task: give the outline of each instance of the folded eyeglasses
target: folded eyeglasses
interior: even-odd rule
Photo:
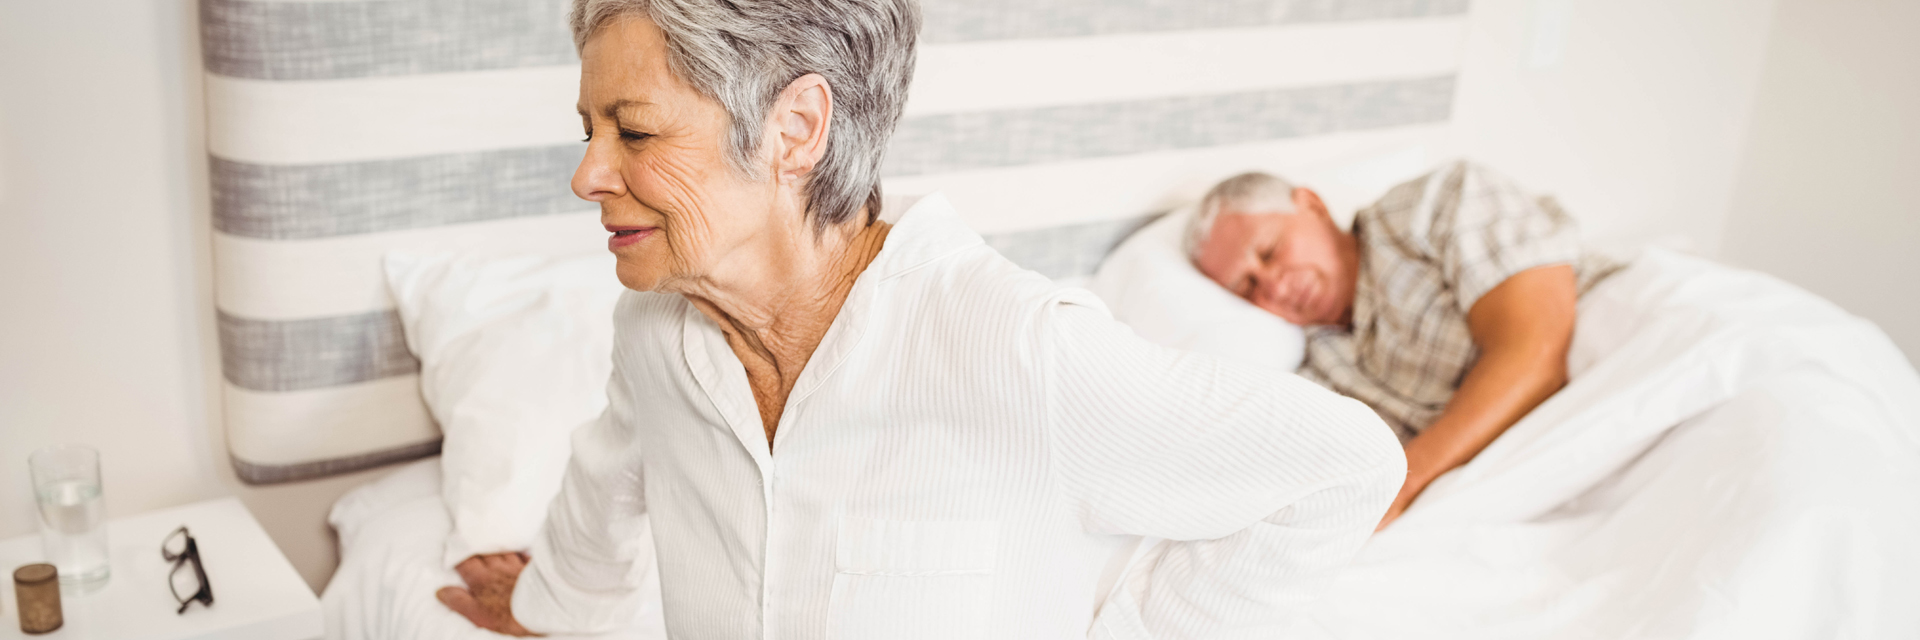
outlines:
[[[176,614],[183,614],[193,602],[198,601],[209,607],[213,604],[213,595],[200,556],[196,540],[190,535],[187,526],[181,526],[168,536],[163,544],[162,553],[164,559],[174,563],[169,579],[169,586],[180,606]],[[192,569],[190,573],[183,570],[190,565]]]

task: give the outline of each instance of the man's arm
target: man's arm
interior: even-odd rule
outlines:
[[[1383,528],[1401,514],[1427,485],[1444,473],[1469,461],[1502,433],[1567,383],[1566,359],[1574,331],[1578,291],[1574,268],[1565,264],[1536,267],[1513,275],[1475,301],[1468,313],[1469,331],[1481,354],[1441,414],[1426,429],[1405,444],[1409,477],[1379,525]]]

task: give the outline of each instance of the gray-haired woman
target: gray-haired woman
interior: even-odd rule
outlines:
[[[531,553],[477,557],[460,566],[469,589],[445,588],[440,599],[481,626],[510,633],[606,631],[628,622],[646,603],[655,563],[667,630],[674,638],[790,638],[1233,637],[1276,631],[1364,542],[1405,477],[1398,441],[1369,409],[1291,376],[1265,374],[1141,342],[1092,296],[1016,267],[982,243],[939,195],[924,198],[891,223],[879,220],[878,166],[907,94],[919,17],[912,0],[575,0],[573,25],[583,64],[579,107],[590,143],[572,187],[600,207],[627,294],[619,306],[609,409],[599,422],[575,433],[570,471]]]

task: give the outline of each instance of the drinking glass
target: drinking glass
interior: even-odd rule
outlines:
[[[110,574],[98,453],[93,448],[77,445],[61,445],[41,449],[30,456],[29,465],[40,514],[43,547],[48,561],[56,566],[62,586],[82,593],[94,591],[105,584]]]

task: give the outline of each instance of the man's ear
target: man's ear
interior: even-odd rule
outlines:
[[[1304,187],[1296,187],[1291,194],[1294,207],[1296,211],[1316,213],[1323,218],[1331,220],[1330,213],[1318,194],[1311,189]]]
[[[774,167],[781,182],[797,182],[813,169],[826,154],[833,105],[830,85],[822,75],[810,73],[794,80],[784,89],[775,104],[769,123],[774,145]]]

